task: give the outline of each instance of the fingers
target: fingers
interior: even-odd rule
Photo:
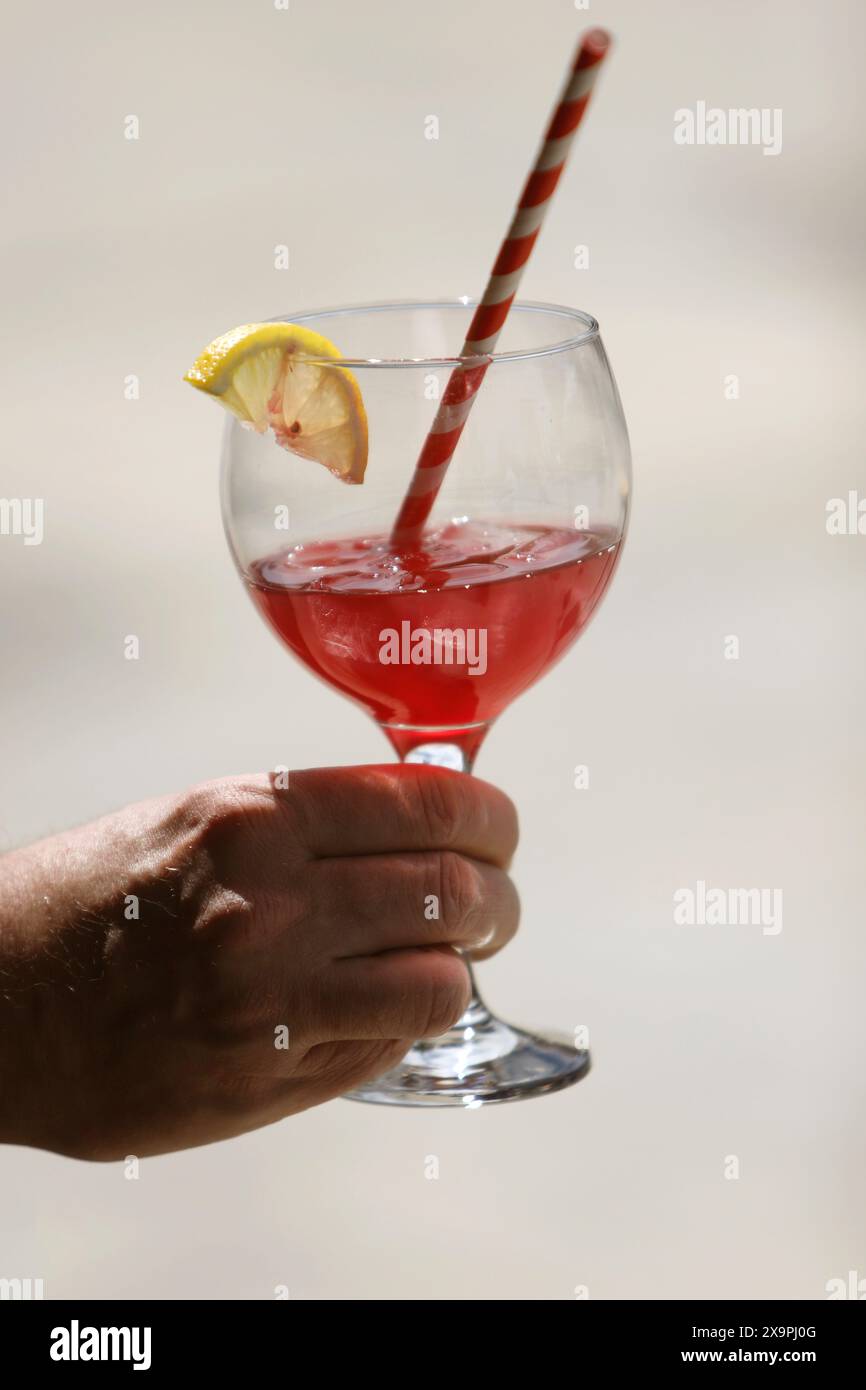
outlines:
[[[291,774],[289,791],[274,794],[283,799],[295,830],[311,856],[319,858],[447,849],[502,867],[507,866],[516,846],[518,833],[515,808],[505,793],[472,776],[426,765],[400,765],[298,771]]]
[[[384,951],[443,943],[485,957],[501,949],[516,933],[520,911],[517,891],[504,869],[448,851],[395,855],[378,855],[313,861],[308,870],[310,898],[315,904],[321,938],[335,960],[370,955]]]
[[[408,1045],[416,1038],[437,1036],[451,1028],[467,1007],[472,992],[466,964],[450,947],[432,947],[393,951],[378,955],[335,962],[319,982],[316,1013],[329,1039],[375,1040],[405,1038]]]

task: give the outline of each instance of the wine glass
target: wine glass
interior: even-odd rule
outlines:
[[[513,305],[420,542],[401,553],[388,538],[430,424],[476,305],[461,301],[384,303],[281,316],[334,340],[361,388],[369,425],[369,461],[363,486],[342,485],[324,469],[228,419],[223,443],[222,504],[227,537],[243,581],[266,621],[310,671],[366,708],[404,761],[433,763],[469,773],[484,736],[497,716],[565,652],[586,625],[614,573],[626,529],[630,482],[629,446],[622,407],[595,319],[580,310],[519,301]],[[484,1005],[473,980],[473,997],[463,1017],[445,1036],[416,1043],[397,1067],[349,1093],[349,1098],[388,1104],[469,1107],[539,1095],[574,1083],[589,1070],[589,1053],[563,1040],[538,1036],[500,1021]],[[324,359],[323,371],[342,370]]]

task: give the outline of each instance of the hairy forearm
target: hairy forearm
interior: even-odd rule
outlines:
[[[40,941],[48,928],[48,887],[27,850],[0,857],[0,1142],[31,1143],[31,1119],[37,1076],[45,1047],[46,1032],[51,1033],[47,1017],[55,1006],[56,991],[42,976]]]
[[[85,1069],[83,1017],[88,985],[99,972],[108,926],[93,909],[94,892],[92,860],[88,884],[84,882],[85,856],[74,831],[0,857],[0,1141],[60,1148],[65,1120],[62,1098],[72,1085],[80,1092]]]

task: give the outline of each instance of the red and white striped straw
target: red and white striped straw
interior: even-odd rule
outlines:
[[[460,356],[477,358],[491,355],[499,336],[590,97],[597,73],[610,45],[610,37],[603,29],[595,28],[582,35],[576,57],[569,71],[530,175],[527,180],[507,234],[469,328]],[[416,544],[431,511],[473,403],[490,362],[454,369],[415,467],[415,471],[392,530],[391,543],[403,550]]]

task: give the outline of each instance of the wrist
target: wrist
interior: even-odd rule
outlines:
[[[36,1002],[32,966],[28,958],[26,923],[22,920],[19,866],[14,855],[6,855],[0,862],[0,1143],[29,1144],[27,1113],[33,1081],[30,1072],[35,1042],[35,1014],[45,1004]]]
[[[75,952],[63,924],[63,912],[52,907],[59,883],[58,866],[45,843],[0,858],[0,1142],[55,1149],[62,1148],[64,1118],[72,1091],[70,1072],[81,1044],[72,1014],[80,1012],[74,956],[84,945],[84,937],[92,930],[84,924],[75,934]]]

